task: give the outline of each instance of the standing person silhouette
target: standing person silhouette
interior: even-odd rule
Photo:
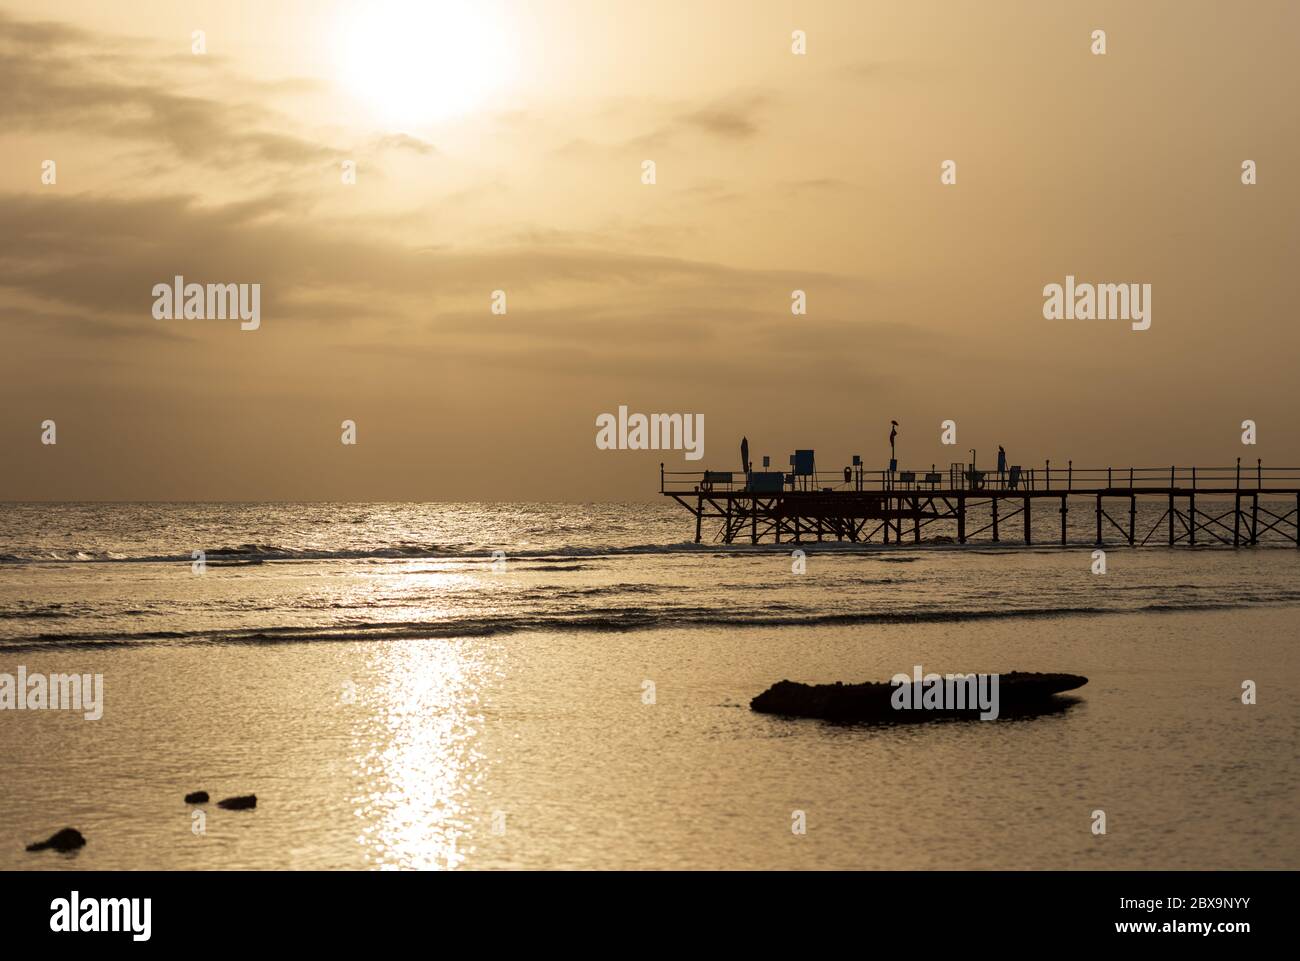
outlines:
[[[998,451],[997,469],[1000,481],[1002,481],[1004,477],[1006,469],[1006,455],[1003,447],[999,444]]]
[[[891,454],[887,474],[887,485],[892,487],[894,474],[897,470],[897,464],[895,446],[898,422],[895,420],[891,420],[891,429],[889,438]]]

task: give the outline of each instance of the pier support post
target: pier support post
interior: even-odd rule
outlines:
[[[1233,544],[1235,548],[1240,545],[1241,502],[1241,495],[1239,491],[1234,495],[1234,537]],[[1239,469],[1239,461],[1238,463],[1238,471]]]
[[[1031,498],[1025,497],[1023,501],[1024,529],[1024,541],[1027,546],[1032,543],[1031,530]]]
[[[1103,542],[1102,537],[1102,496],[1098,494],[1096,500],[1096,538],[1095,543],[1100,546]]]
[[[697,497],[696,518],[695,543],[700,543],[702,538],[702,521],[703,501],[702,497]]]
[[[958,541],[962,544],[966,543],[966,508],[964,495],[957,495],[957,513]]]
[[[1068,498],[1066,494],[1061,497],[1060,515],[1061,523],[1061,545],[1066,547],[1067,541],[1067,526],[1068,504]]]
[[[1136,507],[1136,495],[1130,492],[1129,530],[1128,536],[1129,546],[1131,547],[1135,546],[1135,529]]]
[[[1175,542],[1176,503],[1172,488],[1169,496],[1168,515],[1168,541],[1170,547],[1174,546]]]
[[[1259,501],[1258,493],[1252,494],[1252,511],[1251,520],[1250,543],[1252,547],[1258,545],[1258,523]]]
[[[913,498],[913,522],[914,543],[919,544],[921,541],[921,529],[920,518],[921,508],[919,495]]]
[[[1194,490],[1189,496],[1189,546],[1194,547],[1196,542],[1196,516],[1195,495]]]
[[[998,505],[999,501],[996,495],[991,498],[992,537],[994,543],[999,542],[998,509]]]

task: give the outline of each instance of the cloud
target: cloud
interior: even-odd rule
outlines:
[[[253,162],[292,165],[339,158],[339,151],[285,131],[287,118],[253,100],[227,101],[177,90],[174,76],[170,82],[150,77],[155,62],[138,43],[53,23],[18,20],[0,12],[0,90],[0,124],[10,129],[88,133],[166,146],[184,159],[222,167]],[[117,62],[111,73],[99,68],[109,56]],[[121,76],[144,79],[122,80]]]
[[[490,291],[503,287],[518,304],[543,309],[568,304],[583,312],[592,303],[616,302],[627,323],[635,323],[636,312],[679,301],[700,310],[746,306],[748,302],[783,303],[793,288],[810,284],[835,287],[843,280],[827,274],[738,268],[710,262],[618,250],[614,240],[594,233],[520,232],[514,240],[489,247],[418,247],[364,231],[352,220],[336,222],[310,214],[297,194],[272,194],[239,203],[207,206],[191,196],[133,198],[41,193],[0,195],[0,218],[8,227],[0,236],[0,285],[16,295],[110,321],[151,323],[152,286],[182,274],[189,282],[263,283],[263,315],[277,322],[339,320],[356,319],[436,314],[481,301],[485,318]],[[583,329],[580,315],[568,326]]]
[[[622,146],[640,149],[683,136],[702,134],[717,141],[748,141],[761,133],[761,116],[776,103],[774,95],[766,91],[741,90],[710,101],[702,105],[677,103],[668,105],[660,104],[628,103],[619,112],[633,115],[639,111],[659,118],[650,131],[630,139]],[[589,146],[585,141],[577,140],[565,149],[576,150]]]
[[[7,39],[26,47],[48,49],[59,46],[87,41],[92,35],[81,29],[66,24],[50,21],[30,21],[17,19],[0,9],[0,39]]]
[[[401,149],[408,150],[421,155],[432,155],[438,152],[434,145],[415,137],[403,133],[387,135],[376,139],[374,143],[375,148],[379,150],[396,150]]]
[[[759,132],[758,116],[772,100],[767,94],[746,94],[715,103],[680,115],[675,121],[679,125],[698,130],[718,138],[734,140],[749,139]]]

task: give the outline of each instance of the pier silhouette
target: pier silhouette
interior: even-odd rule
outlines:
[[[725,543],[800,543],[812,540],[895,544],[945,540],[964,545],[987,532],[993,542],[1002,542],[1010,521],[1020,518],[1022,544],[1035,544],[1033,505],[1046,499],[1059,516],[1059,544],[1067,545],[1071,499],[1095,498],[1095,541],[1101,546],[1109,535],[1130,546],[1155,544],[1255,546],[1269,532],[1300,547],[1300,468],[1294,468],[1234,467],[1096,468],[1052,467],[1048,460],[1041,469],[1012,466],[1000,471],[981,471],[973,464],[953,463],[947,469],[866,471],[860,462],[833,472],[817,472],[812,450],[792,454],[790,471],[668,471],[660,463],[660,492],[686,508],[695,517],[695,543],[703,540],[705,521],[718,521],[715,539]],[[1166,509],[1150,527],[1138,528],[1138,499],[1163,501]],[[990,520],[971,530],[971,511],[987,508]]]

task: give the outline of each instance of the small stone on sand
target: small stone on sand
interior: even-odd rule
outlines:
[[[26,850],[30,852],[51,849],[61,852],[68,852],[84,846],[86,842],[82,834],[74,828],[64,828],[56,833],[46,840],[28,845]]]

